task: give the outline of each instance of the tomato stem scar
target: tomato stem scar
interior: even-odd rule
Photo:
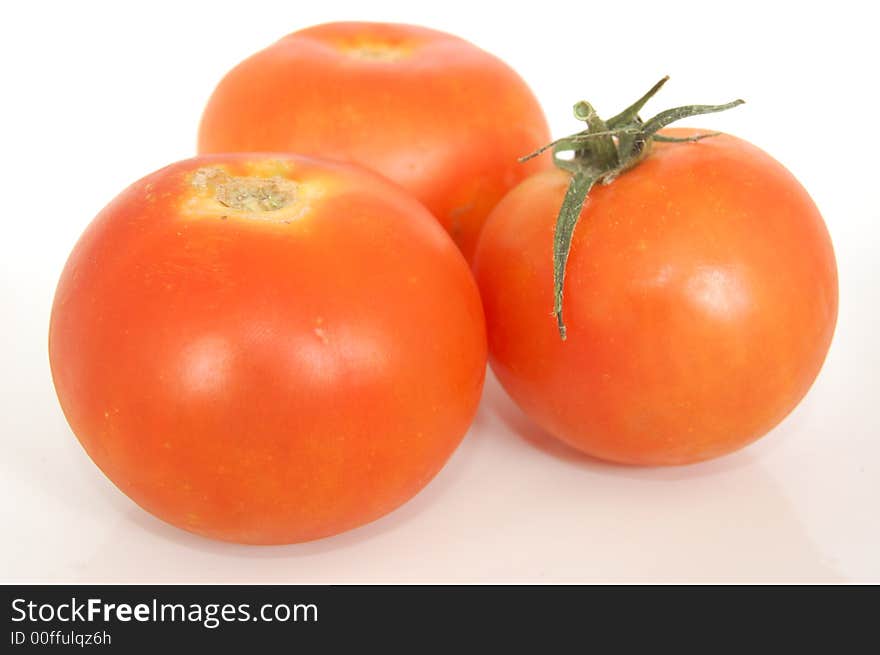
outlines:
[[[664,127],[683,118],[724,111],[745,103],[740,99],[721,105],[687,105],[663,111],[645,122],[638,114],[646,103],[659,91],[669,78],[665,76],[638,100],[607,121],[603,121],[589,102],[581,101],[573,106],[574,117],[586,124],[586,129],[554,141],[518,160],[524,162],[552,149],[554,163],[559,168],[571,173],[571,179],[558,215],[554,233],[553,256],[554,291],[554,311],[561,340],[568,338],[563,315],[563,291],[566,267],[574,231],[589,193],[595,183],[610,184],[621,174],[637,165],[649,154],[654,141],[672,143],[697,141],[719,135],[718,131],[681,138],[670,137],[657,133]],[[562,152],[573,153],[569,158],[559,157]]]
[[[379,62],[394,62],[404,58],[408,55],[408,50],[388,44],[380,43],[365,43],[365,44],[344,48],[344,52],[353,58]]]
[[[297,184],[278,175],[270,178],[232,176],[219,168],[203,168],[196,171],[192,179],[192,184],[196,189],[213,193],[214,199],[223,206],[232,209],[250,212],[259,212],[274,211],[285,207],[295,201]]]

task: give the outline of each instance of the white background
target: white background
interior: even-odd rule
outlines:
[[[0,438],[0,581],[65,582],[651,582],[880,581],[880,472],[878,258],[880,231],[876,64],[880,61],[872,3],[637,2],[437,3],[399,2],[216,2],[4,3],[0,20],[0,221],[0,338]],[[54,287],[69,250],[92,217],[127,184],[168,162],[194,155],[197,120],[213,87],[231,66],[286,33],[316,23],[346,18],[418,23],[458,34],[501,57],[519,71],[540,98],[557,137],[577,129],[569,110],[574,101],[586,97],[609,116],[667,72],[673,78],[650,109],[744,97],[749,104],[722,115],[702,118],[695,124],[729,131],[759,144],[791,169],[812,194],[826,219],[836,248],[841,280],[840,318],[833,347],[818,382],[794,414],[763,440],[736,455],[687,468],[639,469],[603,465],[557,445],[528,424],[490,377],[476,422],[460,449],[430,486],[403,508],[369,526],[319,542],[283,547],[243,547],[207,541],[165,525],[139,509],[106,480],[83,452],[64,421],[51,385],[46,350],[48,317]]]

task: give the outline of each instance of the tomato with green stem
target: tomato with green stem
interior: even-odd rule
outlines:
[[[642,122],[637,113],[663,83],[664,79],[634,105],[606,122],[586,103],[575,105],[575,115],[587,123],[586,130],[553,143],[558,169],[533,175],[509,193],[490,215],[477,248],[475,270],[486,313],[491,365],[501,383],[525,413],[557,438],[591,455],[616,462],[645,465],[687,464],[729,453],[764,435],[794,408],[815,380],[830,345],[837,314],[838,292],[835,258],[827,229],[813,201],[789,171],[757,147],[730,135],[664,127],[678,118],[730,108],[735,105],[679,107]]]

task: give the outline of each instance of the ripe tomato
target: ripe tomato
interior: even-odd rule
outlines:
[[[469,259],[485,217],[500,198],[522,178],[548,165],[547,157],[520,166],[515,159],[549,140],[548,127],[539,104],[522,79],[502,61],[457,37],[421,27],[393,24],[347,22],[320,25],[293,33],[235,67],[217,86],[202,116],[198,145],[200,153],[248,151],[293,152],[358,163],[370,167],[404,187],[431,210]]]
[[[733,136],[721,135],[695,143],[658,143],[647,159],[609,184],[593,186],[574,233],[565,280],[566,341],[561,340],[553,313],[553,228],[571,176],[560,169],[533,175],[508,194],[489,217],[476,253],[475,270],[485,306],[492,367],[502,384],[523,410],[547,431],[585,453],[613,461],[645,465],[690,463],[734,451],[766,433],[794,408],[815,379],[829,347],[837,316],[838,290],[834,254],[823,220],[807,193],[783,166],[754,146]],[[671,129],[663,134],[678,138],[696,135],[696,130]]]
[[[69,423],[92,459],[121,490],[151,513],[183,529],[218,539],[257,544],[298,542],[334,534],[380,517],[413,496],[436,474],[459,443],[475,413],[485,372],[486,342],[480,299],[466,262],[445,233],[418,202],[379,176],[352,167],[299,157],[238,154],[202,157],[173,164],[130,186],[99,214],[74,249],[59,283],[52,312],[49,345],[56,390]]]

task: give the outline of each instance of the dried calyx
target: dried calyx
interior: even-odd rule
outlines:
[[[554,283],[554,312],[561,339],[566,340],[566,328],[563,316],[563,292],[565,272],[574,229],[590,189],[597,183],[608,184],[625,171],[635,166],[649,154],[653,142],[691,142],[714,136],[719,133],[705,133],[683,138],[670,137],[657,133],[665,126],[686,117],[723,111],[742,104],[743,99],[720,105],[689,105],[666,110],[646,121],[640,118],[639,113],[648,100],[656,94],[669,78],[662,79],[637,101],[607,121],[601,119],[589,102],[581,101],[574,105],[574,117],[586,123],[586,129],[553,142],[519,160],[526,161],[552,149],[554,165],[571,173],[572,177],[557,218],[554,236],[553,259]],[[561,157],[559,153],[571,153],[569,158]]]

